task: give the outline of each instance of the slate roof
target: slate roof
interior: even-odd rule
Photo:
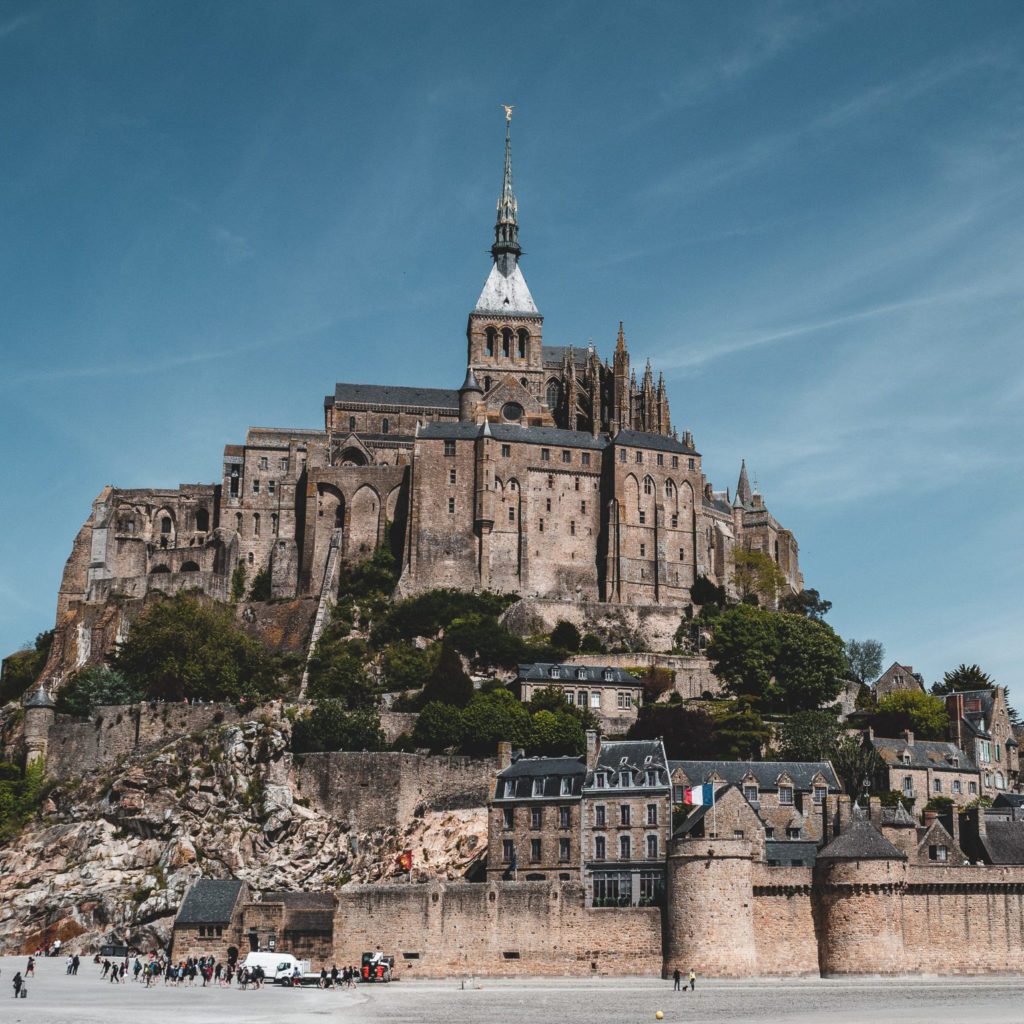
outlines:
[[[500,441],[534,444],[554,448],[580,448],[592,450],[602,450],[608,446],[607,435],[599,435],[595,438],[589,432],[573,431],[554,428],[491,423],[486,424],[493,438]],[[443,422],[425,424],[420,428],[418,437],[428,439],[472,439],[481,435],[485,425],[472,422]],[[552,460],[552,469],[563,468],[562,464]]]
[[[671,436],[648,432],[629,430],[620,430],[615,436],[614,441],[615,445],[635,447],[691,455],[696,454],[695,449],[688,447]]]
[[[393,405],[435,408],[447,411],[457,412],[459,407],[459,390],[430,388],[364,384],[338,382],[335,387],[334,402],[340,404]]]
[[[964,712],[962,718],[963,722],[978,736],[985,739],[992,739],[990,730],[993,717],[994,701],[994,689],[982,689],[971,691],[962,691],[957,695],[963,698]],[[968,700],[980,702],[980,710],[974,711],[966,709]]]
[[[876,738],[871,741],[880,758],[887,767],[927,768],[960,772],[968,772],[977,771],[977,767],[969,756],[952,742],[915,740],[914,745],[909,747],[905,739]],[[909,763],[905,763],[902,756],[908,751],[910,755]],[[958,766],[954,767],[952,758],[958,758]]]
[[[188,924],[223,924],[230,923],[243,882],[235,880],[223,880],[201,879],[194,883],[185,896],[175,920],[175,925]]]
[[[1024,864],[1024,821],[1003,821],[986,818],[986,835],[979,837],[979,842],[984,847],[986,861],[993,864]]]
[[[662,740],[630,740],[601,742],[595,772],[587,772],[586,788],[597,790],[593,780],[596,772],[607,772],[609,785],[600,789],[601,793],[618,788],[620,774],[626,770],[631,774],[631,787],[645,786],[645,772],[652,769],[661,769],[660,788],[667,788],[669,784],[668,764]]]
[[[768,840],[765,844],[765,860],[778,862],[776,866],[791,866],[792,861],[800,861],[807,866],[811,866],[819,850],[815,842],[797,841]]]
[[[544,363],[550,365],[561,365],[569,350],[570,346],[542,345],[542,358]],[[573,352],[573,363],[580,366],[585,365],[589,352],[587,346],[572,346]]]
[[[626,685],[637,687],[641,685],[641,681],[621,668],[606,666],[587,666],[559,663],[518,664],[517,675],[519,681],[572,682],[603,683],[610,685]],[[556,667],[561,671],[557,678],[551,675],[551,669]],[[610,679],[605,679],[605,673],[611,673]]]
[[[994,798],[993,807],[1004,807],[1017,808],[1024,807],[1024,793],[1001,793]]]
[[[54,708],[55,704],[46,691],[41,682],[38,688],[24,703],[24,708]]]
[[[754,773],[759,790],[776,791],[779,777],[785,773],[790,777],[795,788],[800,791],[811,791],[812,779],[820,771],[826,780],[830,792],[837,793],[842,789],[832,767],[829,762],[749,761],[674,760],[670,764],[671,771],[681,768],[691,782],[704,782],[714,771],[726,782],[734,785],[742,791],[742,780],[750,773]]]
[[[494,800],[515,800],[575,796],[580,796],[586,771],[585,759],[581,757],[540,757],[520,758],[498,774]],[[562,778],[569,778],[569,794],[562,793]],[[542,780],[540,792],[534,793],[534,782],[537,778]]]
[[[818,852],[818,857],[823,859],[890,860],[907,860],[907,856],[886,839],[882,835],[869,821],[855,820],[848,828]]]

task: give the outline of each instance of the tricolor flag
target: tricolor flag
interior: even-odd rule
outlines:
[[[712,784],[705,784],[700,786],[692,787],[684,789],[684,804],[696,806],[710,806],[714,804],[714,788]]]

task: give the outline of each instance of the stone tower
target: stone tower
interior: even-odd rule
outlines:
[[[30,764],[35,761],[45,759],[47,753],[49,733],[54,721],[54,703],[47,693],[44,686],[41,682],[39,687],[25,702],[24,738],[27,752],[26,763]]]
[[[819,962],[822,975],[855,974],[899,974],[905,972],[901,906],[902,895],[906,887],[907,857],[885,838],[869,821],[862,817],[819,851],[815,866],[815,885],[819,894],[821,913],[821,931],[819,937]]]
[[[516,419],[518,405],[523,409],[518,418],[532,415],[539,420],[544,414],[544,373],[542,343],[542,317],[535,304],[519,265],[521,250],[518,238],[517,203],[512,187],[510,121],[510,109],[506,116],[505,156],[503,183],[497,206],[497,215],[491,252],[494,263],[476,305],[469,317],[467,330],[468,348],[468,367],[481,387],[486,401],[508,420]]]

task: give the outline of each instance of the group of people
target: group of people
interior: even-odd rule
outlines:
[[[674,971],[673,976],[674,986],[674,990],[685,990],[687,985],[682,985],[682,974],[678,967]],[[692,967],[688,976],[688,986],[691,991],[695,990],[696,974]]]

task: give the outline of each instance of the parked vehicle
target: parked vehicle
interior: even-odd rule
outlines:
[[[310,965],[308,961],[301,961],[290,954],[275,952],[250,952],[239,965],[239,969],[246,968],[251,970],[258,966],[262,968],[267,980],[271,982],[290,984],[296,969],[302,974],[308,972]]]
[[[362,953],[360,980],[365,982],[378,981],[387,982],[392,980],[395,958],[391,956],[386,956],[380,951],[366,952]]]

